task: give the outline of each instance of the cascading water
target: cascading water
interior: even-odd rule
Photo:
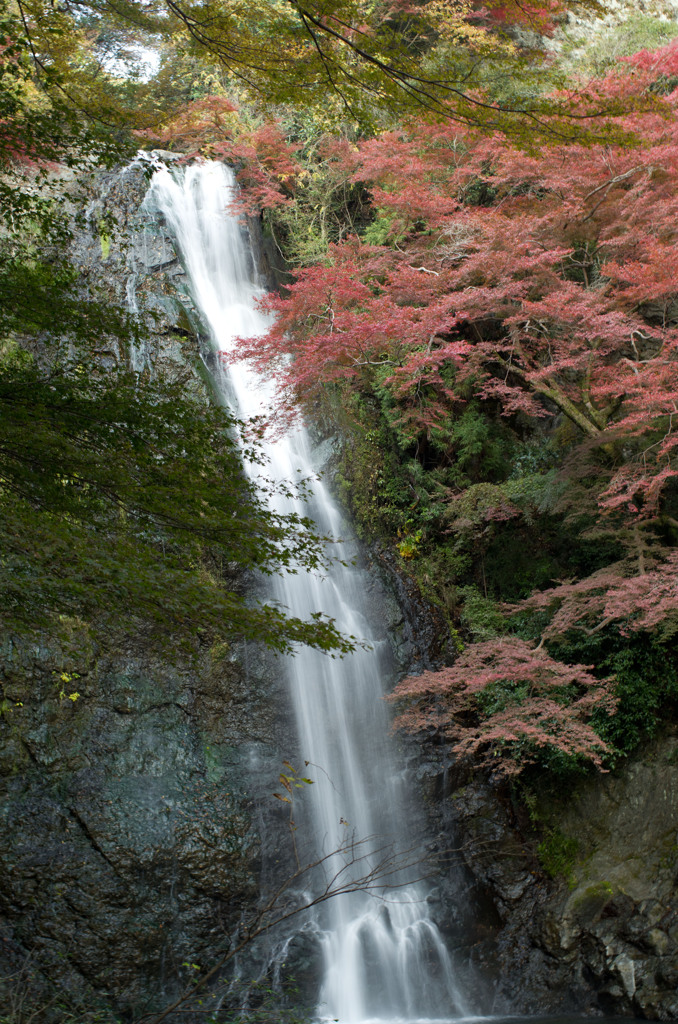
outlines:
[[[305,647],[285,662],[296,715],[301,753],[315,782],[304,794],[310,802],[310,856],[325,859],[323,867],[330,879],[340,872],[342,880],[359,888],[328,900],[317,922],[325,964],[317,1014],[348,1024],[358,1024],[369,1019],[416,1019],[465,1015],[466,1008],[454,980],[450,959],[437,928],[428,916],[424,891],[418,883],[404,884],[402,876],[391,877],[381,890],[360,890],[360,878],[379,861],[388,844],[401,849],[409,815],[394,767],[382,690],[385,665],[377,643],[339,660]],[[242,227],[227,210],[234,196],[234,174],[222,164],[208,163],[189,167],[181,177],[161,167],[154,176],[149,199],[164,216],[182,254],[194,298],[219,350],[232,351],[235,338],[262,335],[268,322],[255,303],[262,294]],[[351,565],[335,563],[328,574],[283,574],[273,581],[270,597],[301,618],[321,610],[333,618],[341,632],[371,640],[365,574]],[[314,477],[307,431],[300,427],[267,444],[268,475],[284,481]],[[247,418],[272,408],[272,387],[242,363],[231,363],[229,390],[238,417]],[[321,480],[315,479],[306,505],[280,494],[268,500],[279,503],[279,511],[294,510],[313,517],[321,534],[336,536],[345,531],[339,512]],[[357,837],[360,859],[353,863],[346,835]],[[348,562],[352,551],[340,544],[339,557]]]

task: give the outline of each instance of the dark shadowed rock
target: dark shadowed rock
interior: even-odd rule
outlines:
[[[457,853],[449,877],[440,879],[441,913],[460,902],[459,858],[465,878],[465,893],[476,913],[459,937],[487,981],[494,979],[486,1006],[498,1013],[602,1012],[672,1021],[678,1014],[678,900],[675,887],[678,874],[678,769],[674,757],[678,738],[671,731],[614,774],[594,776],[582,783],[568,803],[545,810],[537,828],[485,774],[459,773],[451,762],[443,769],[444,748],[428,745],[422,750],[429,769],[437,763],[445,797],[428,805],[430,815]],[[555,832],[573,840],[573,855],[564,875],[549,878],[539,858],[539,841]]]

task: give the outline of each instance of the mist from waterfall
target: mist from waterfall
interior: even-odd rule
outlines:
[[[387,653],[373,637],[366,574],[351,563],[355,548],[350,539],[332,546],[332,556],[339,556],[328,573],[281,574],[271,580],[269,598],[303,619],[320,610],[334,619],[340,632],[363,638],[371,645],[340,660],[306,647],[283,661],[296,716],[300,751],[314,784],[303,788],[308,819],[303,831],[304,856],[324,859],[325,877],[357,881],[391,849],[406,859],[409,809],[395,763],[382,684],[388,673]],[[436,926],[428,915],[425,885],[407,881],[401,871],[377,891],[355,891],[330,899],[317,913],[317,929],[325,963],[316,1009],[319,1017],[355,1024],[371,1020],[416,1020],[467,1015],[466,1003],[456,984],[451,960]],[[181,170],[160,168],[153,177],[148,201],[163,215],[185,263],[193,298],[218,350],[231,353],[237,337],[256,337],[266,332],[269,322],[256,305],[263,292],[254,268],[247,233],[228,209],[236,191],[233,173],[221,163],[202,163]],[[346,536],[346,525],[323,481],[314,476],[312,450],[307,431],[300,425],[279,438],[265,442],[266,476],[283,482],[311,478],[310,494],[305,501],[280,492],[265,498],[273,509],[311,516],[320,535]],[[241,361],[229,363],[227,398],[237,416],[246,419],[272,409],[273,386]],[[353,835],[359,842],[360,859],[354,862],[347,841]]]

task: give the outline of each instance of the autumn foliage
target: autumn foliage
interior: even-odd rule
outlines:
[[[593,709],[611,705],[609,681],[597,679],[586,666],[564,664],[555,660],[542,648],[535,648],[519,638],[473,644],[459,656],[452,667],[403,681],[395,690],[392,698],[404,706],[394,724],[411,730],[440,729],[455,741],[455,750],[460,756],[472,758],[477,763],[496,769],[498,750],[512,747],[511,756],[499,762],[502,774],[517,775],[527,764],[535,761],[544,747],[575,757],[583,756],[599,767],[608,748],[589,723]]]
[[[591,87],[599,96],[627,107],[618,120],[619,145],[554,144],[536,153],[457,125],[416,123],[332,150],[330,164],[371,195],[372,222],[328,247],[325,262],[302,269],[285,295],[265,302],[277,318],[267,337],[244,349],[261,367],[276,367],[283,407],[322,402],[331,391],[359,397],[385,416],[394,441],[418,469],[410,486],[415,499],[408,521],[418,525],[421,474],[438,473],[422,529],[433,545],[466,534],[467,564],[457,577],[493,593],[479,564],[499,523],[511,521],[524,532],[546,514],[600,549],[568,579],[550,578],[501,607],[506,635],[466,646],[452,667],[403,682],[395,694],[403,702],[398,724],[417,730],[429,725],[454,736],[458,752],[489,760],[502,751],[507,773],[526,765],[545,745],[600,766],[607,745],[589,722],[594,704],[612,716],[607,672],[562,662],[547,652],[579,635],[582,645],[598,634],[629,638],[641,632],[669,645],[677,629],[678,569],[674,547],[678,526],[678,142],[676,127],[678,43],[653,53],[641,52]],[[522,446],[558,432],[560,451],[531,477],[532,497],[510,467],[483,483],[482,473],[460,485],[451,468],[459,456],[450,431],[476,413]],[[501,684],[513,695],[501,708],[481,696]]]
[[[242,191],[237,206],[242,213],[254,213],[263,208],[272,209],[290,200],[295,179],[302,169],[295,157],[296,147],[287,142],[283,131],[278,123],[270,120],[248,119],[240,115],[236,104],[225,95],[211,95],[190,103],[160,126],[135,133],[139,140],[147,144],[172,145],[182,153],[182,160],[189,161],[200,157],[221,160],[235,167]]]
[[[623,721],[633,686],[653,690],[635,718],[656,714],[674,683],[657,683],[637,653],[645,644],[668,652],[678,629],[678,357],[678,142],[676,135],[678,42],[620,60],[603,78],[553,96],[554,111],[567,108],[568,126],[554,113],[547,147],[541,144],[549,100],[542,103],[533,138],[493,130],[492,116],[461,115],[457,106],[432,122],[421,108],[362,137],[353,131],[311,135],[294,120],[267,121],[219,93],[196,100],[144,139],[234,164],[241,187],[238,208],[248,215],[261,209],[294,278],[284,293],[264,300],[273,324],[266,337],[242,343],[239,352],[279,379],[279,416],[338,404],[362,468],[347,468],[346,494],[365,530],[390,534],[403,561],[458,629],[456,661],[443,671],[404,681],[396,692],[399,726],[417,731],[426,728],[453,739],[457,753],[512,775],[552,754],[601,767],[620,744],[611,720]],[[456,9],[477,54],[510,22],[548,34],[561,10],[556,4],[493,3]],[[426,50],[426,25],[440,5],[432,4],[392,3],[383,16]],[[347,51],[364,43],[370,30],[335,14],[322,19],[322,32],[348,31]],[[597,143],[594,113],[601,108],[615,114]],[[533,548],[531,557],[505,553],[510,546]],[[440,46],[453,21],[440,21]],[[637,683],[625,682],[632,661]]]

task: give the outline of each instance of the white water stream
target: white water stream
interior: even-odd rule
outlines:
[[[407,848],[408,812],[392,754],[386,708],[382,699],[384,663],[378,644],[340,660],[304,647],[284,662],[296,715],[300,750],[315,785],[304,787],[302,798],[310,807],[304,856],[323,857],[326,875],[359,880],[370,867],[380,862],[384,847]],[[419,882],[403,885],[401,873],[380,891],[353,891],[324,903],[317,925],[323,952],[324,972],[318,999],[318,1016],[349,1024],[371,1020],[415,1020],[463,1016],[468,1012],[455,982],[450,959],[435,923],[428,917],[425,888]],[[267,331],[267,320],[255,305],[262,292],[256,278],[246,235],[237,219],[226,211],[235,193],[233,173],[222,164],[208,163],[189,167],[183,173],[160,168],[151,182],[150,202],[164,215],[190,276],[192,294],[219,350],[231,351],[236,337],[254,337]],[[280,575],[271,582],[271,598],[303,619],[320,610],[334,618],[340,631],[370,640],[372,636],[366,574],[355,567],[336,564],[327,575],[305,573]],[[301,426],[265,446],[270,463],[265,474],[286,482],[314,476],[307,431]],[[246,364],[231,363],[229,393],[237,415],[245,419],[272,408],[272,384],[257,377]],[[323,481],[316,479],[306,506],[282,494],[273,499],[281,512],[294,509],[315,519],[319,534],[337,536],[347,531]],[[352,835],[359,841],[360,860],[354,864],[344,845]],[[350,561],[351,545],[342,545],[337,554]]]

